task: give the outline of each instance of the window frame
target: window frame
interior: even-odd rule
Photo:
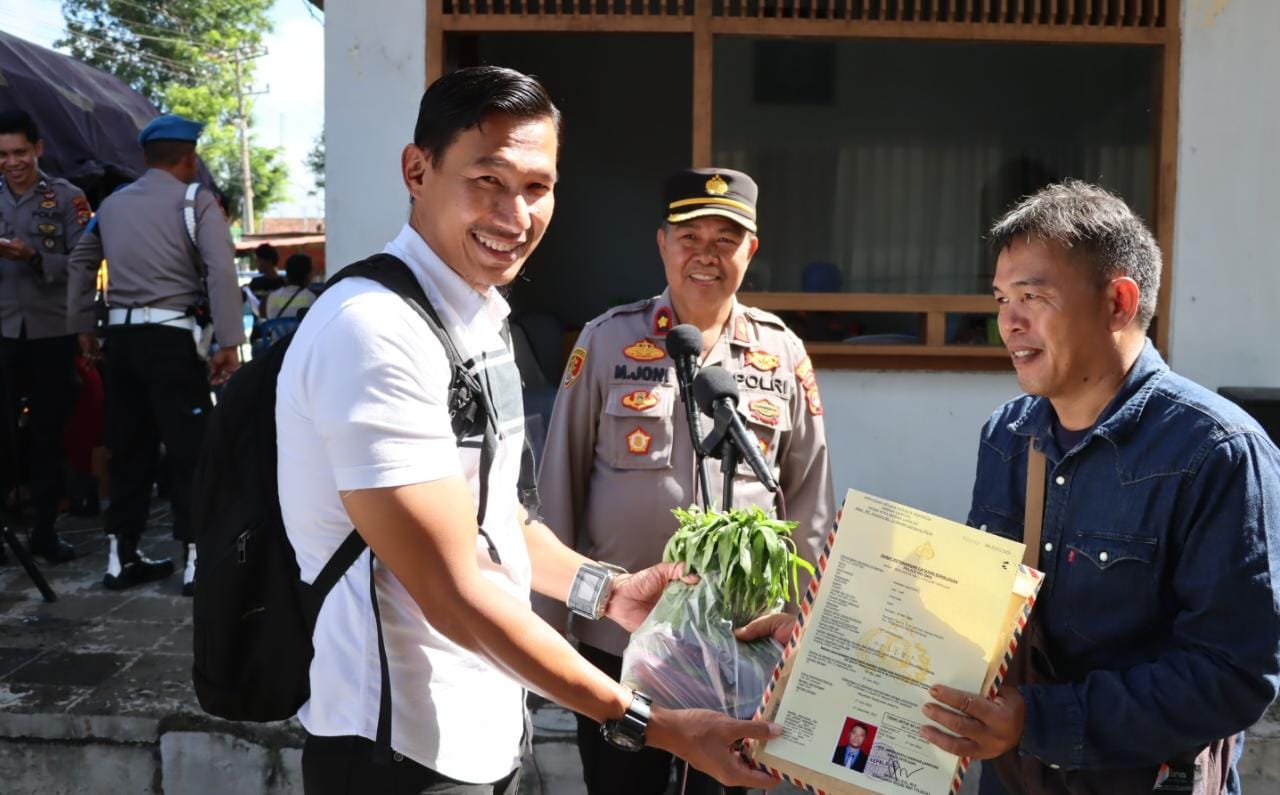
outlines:
[[[447,0],[426,0],[426,85],[445,72],[448,33],[582,33],[586,34],[683,33],[693,37],[691,165],[712,166],[713,55],[716,36],[915,40],[1143,46],[1155,49],[1151,142],[1153,157],[1153,231],[1165,257],[1156,314],[1149,333],[1160,352],[1168,358],[1176,186],[1182,0]],[[818,366],[837,369],[1008,370],[1012,367],[1003,347],[947,343],[944,335],[947,313],[994,313],[994,300],[983,294],[920,294],[741,292],[741,302],[773,311],[912,312],[922,314],[921,345],[861,345],[805,341]]]

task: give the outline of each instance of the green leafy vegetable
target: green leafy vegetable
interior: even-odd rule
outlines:
[[[765,613],[779,608],[791,594],[799,603],[798,576],[800,568],[813,575],[813,567],[796,554],[796,545],[790,534],[798,523],[771,518],[757,506],[723,512],[705,512],[696,506],[686,510],[677,508],[672,511],[679,521],[679,526],[665,547],[663,559],[668,562],[683,562],[687,570],[713,582],[725,615],[738,627]]]

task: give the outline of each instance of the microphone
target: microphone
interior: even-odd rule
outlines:
[[[702,436],[698,414],[692,390],[692,383],[698,367],[697,363],[703,349],[702,331],[690,324],[680,324],[670,331],[666,339],[666,349],[674,363],[680,393],[686,409],[686,416],[696,453],[699,484],[703,497],[704,507],[709,509],[709,479],[704,456],[698,444]]]
[[[715,418],[716,427],[704,442],[717,446],[727,433],[739,456],[747,462],[761,483],[771,492],[777,492],[779,485],[759,449],[757,437],[745,427],[736,409],[739,397],[737,383],[731,374],[722,367],[714,366],[701,369],[693,383],[693,390],[699,409]]]
[[[697,361],[703,350],[703,339],[701,330],[691,324],[681,324],[672,329],[666,339],[666,351],[673,359],[682,396],[686,403],[693,404],[690,388],[697,369]]]

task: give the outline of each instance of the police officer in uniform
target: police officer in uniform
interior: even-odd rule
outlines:
[[[820,398],[813,369],[802,343],[775,315],[740,304],[735,296],[758,245],[756,217],[757,186],[747,174],[727,169],[691,169],[675,174],[666,181],[663,222],[656,236],[669,287],[659,296],[610,310],[586,325],[571,354],[551,418],[539,480],[545,519],[567,545],[583,550],[588,557],[634,570],[656,563],[677,523],[670,510],[697,502],[694,447],[665,337],[676,324],[689,323],[703,330],[703,366],[719,365],[734,374],[740,388],[739,412],[761,442],[762,451],[783,489],[788,515],[801,523],[794,533],[801,556],[814,562],[833,520],[833,498]],[[659,795],[667,790],[672,758],[651,748],[631,755],[604,742],[595,723],[579,715],[579,746],[589,793]],[[583,656],[616,678],[628,636],[618,627],[575,619],[573,630]],[[776,507],[774,498],[743,463],[735,474],[734,505]],[[721,792],[719,783],[691,769],[685,793]],[[555,626],[565,626],[565,615],[544,599],[537,608]],[[710,476],[717,503],[721,478],[717,461],[710,460]]]
[[[53,564],[75,558],[74,548],[59,538],[53,526],[63,489],[63,427],[76,401],[77,381],[74,370],[76,335],[68,333],[65,301],[68,257],[90,219],[90,208],[82,191],[65,180],[50,177],[39,169],[38,160],[44,149],[36,124],[26,112],[18,110],[0,113],[0,416],[0,490],[6,497],[15,480],[17,433],[21,398],[26,396],[30,438],[30,477],[34,526],[29,541],[31,550]]]
[[[174,570],[171,560],[151,560],[138,553],[137,543],[147,521],[157,446],[163,441],[169,470],[175,537],[181,542],[185,560],[184,593],[193,593],[195,562],[190,515],[194,468],[211,401],[209,385],[223,383],[239,365],[238,348],[244,338],[232,243],[227,223],[210,190],[197,187],[196,141],[204,125],[171,114],[151,120],[139,135],[148,169],[142,177],[103,200],[95,224],[72,254],[68,300],[73,328],[86,331],[93,326],[94,275],[104,255],[108,263],[110,301],[105,332],[105,400],[111,500],[104,524],[111,540],[105,586],[118,590],[167,576]],[[207,336],[209,317],[221,348],[205,362],[199,344]]]

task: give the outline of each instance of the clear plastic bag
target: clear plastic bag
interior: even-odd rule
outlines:
[[[705,579],[695,584],[671,583],[641,626],[634,632],[624,654],[621,680],[625,685],[651,696],[656,705],[668,708],[703,708],[718,711],[739,719],[748,719],[755,713],[771,675],[782,654],[782,647],[769,637],[745,643],[734,638],[732,623],[724,616],[711,581]]]

